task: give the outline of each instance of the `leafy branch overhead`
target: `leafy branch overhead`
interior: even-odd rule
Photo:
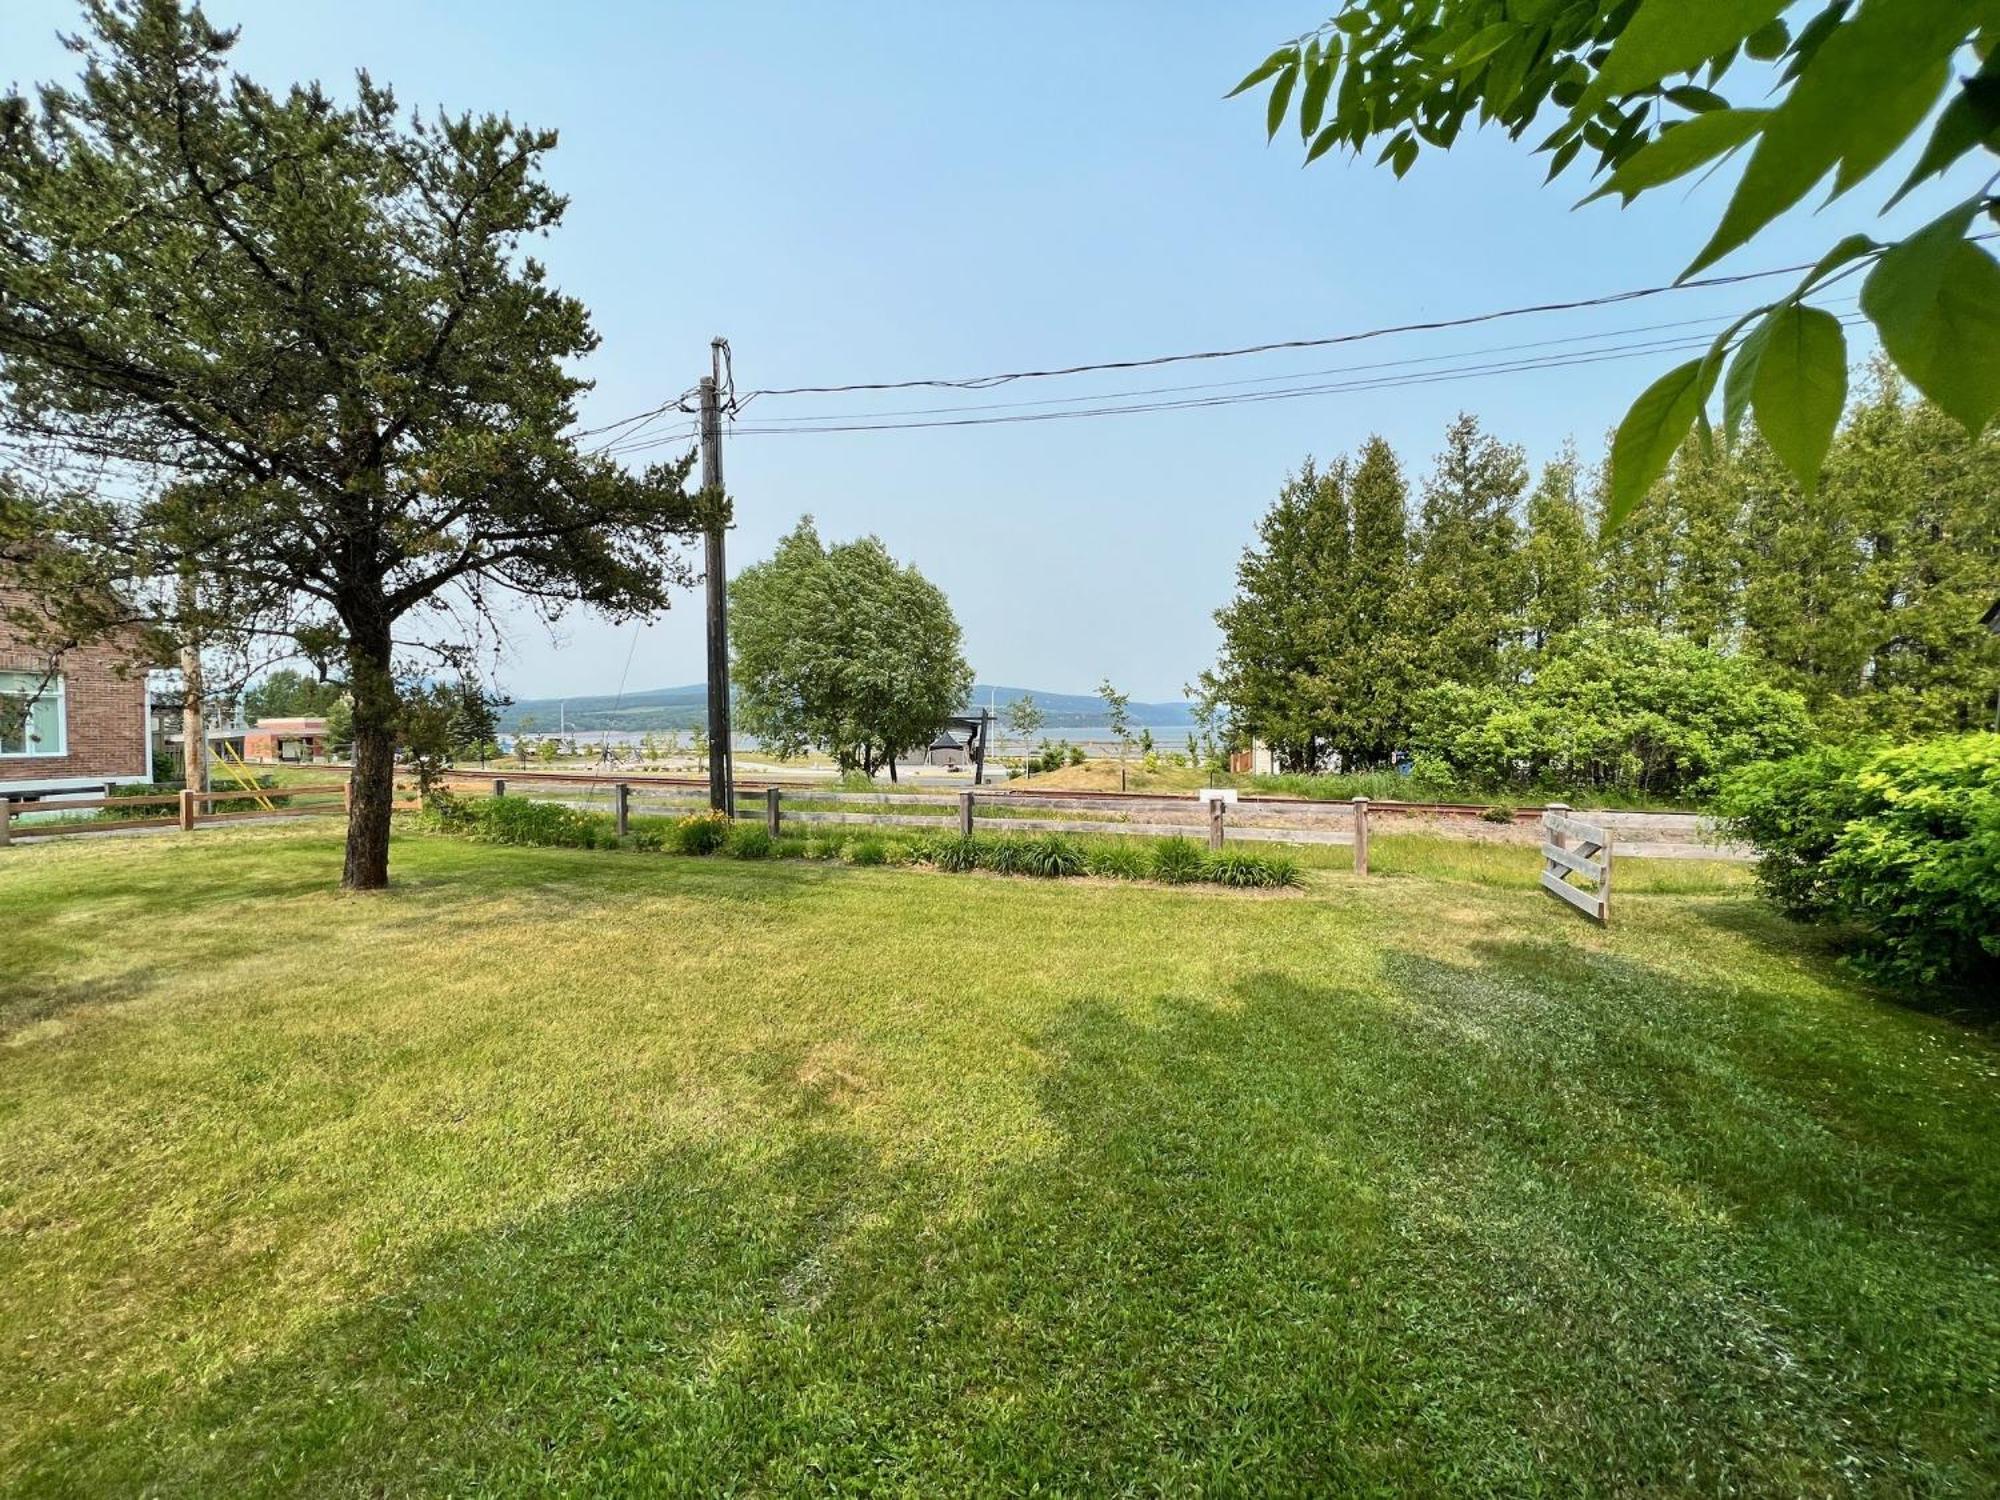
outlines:
[[[1608,517],[1615,525],[1652,485],[1692,429],[1710,438],[1710,407],[1720,386],[1726,437],[1748,416],[1804,486],[1815,486],[1846,394],[1847,340],[1840,320],[1807,300],[1860,275],[1862,310],[1903,375],[1975,436],[2000,412],[2000,265],[1979,243],[1985,222],[1999,219],[2000,0],[1827,0],[1802,21],[1784,0],[1350,0],[1320,28],[1276,50],[1238,84],[1231,96],[1266,84],[1269,137],[1295,117],[1308,163],[1339,147],[1357,154],[1380,143],[1377,161],[1404,176],[1425,146],[1448,150],[1468,121],[1499,126],[1516,140],[1534,133],[1552,180],[1586,159],[1598,185],[1582,202],[1615,195],[1622,201],[1742,156],[1743,168],[1719,222],[1681,277],[1693,276],[1746,244],[1830,177],[1829,202],[1870,178],[1930,122],[1926,145],[1878,213],[1887,212],[1918,186],[1973,165],[1985,179],[1927,225],[1900,240],[1853,233],[1837,242],[1788,294],[1738,319],[1705,354],[1662,375],[1631,406],[1614,443]]]

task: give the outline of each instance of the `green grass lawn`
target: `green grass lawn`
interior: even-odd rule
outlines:
[[[2000,1482],[2000,1059],[1992,1034],[1863,990],[1748,896],[1739,871],[1638,867],[1607,933],[1514,878],[1502,855],[1383,838],[1374,879],[1315,870],[1304,892],[1272,895],[397,840],[392,892],[338,896],[335,830],[319,823],[0,853],[0,1491],[29,1494],[910,1493],[1992,1494]]]

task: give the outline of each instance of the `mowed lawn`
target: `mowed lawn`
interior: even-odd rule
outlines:
[[[1272,895],[397,840],[393,892],[338,896],[336,838],[322,825],[13,849],[0,856],[0,1491],[29,1494],[908,1493],[1992,1494],[2000,1482],[2000,1060],[1991,1032],[1866,990],[1752,899],[1740,873],[1634,865],[1608,933],[1537,892],[1512,854],[1380,841],[1377,878],[1314,870],[1303,893]]]

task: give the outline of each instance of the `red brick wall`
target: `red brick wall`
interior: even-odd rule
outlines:
[[[101,644],[65,652],[60,665],[66,696],[66,754],[58,756],[0,756],[0,783],[82,778],[143,778],[147,773],[147,692],[145,668],[131,664],[128,649],[121,645]],[[19,639],[6,623],[5,612],[25,602],[20,592],[0,586],[0,670],[46,671],[47,654]]]

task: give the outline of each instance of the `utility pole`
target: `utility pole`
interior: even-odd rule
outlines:
[[[724,495],[719,398],[726,341],[718,337],[711,343],[712,373],[699,382],[699,395],[702,492],[709,511],[705,542],[708,724],[710,807],[733,815],[731,738],[727,624]]]

